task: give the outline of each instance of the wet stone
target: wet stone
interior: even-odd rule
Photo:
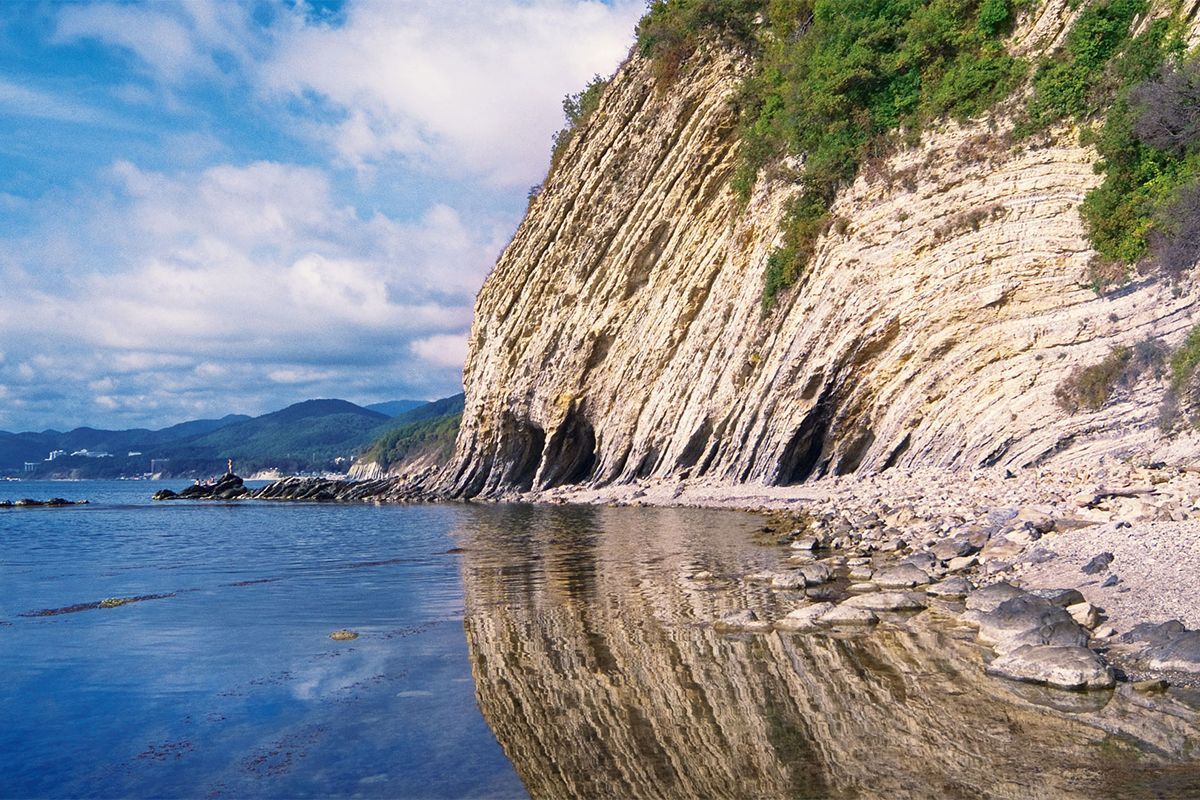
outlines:
[[[969,612],[963,617],[979,625],[978,638],[982,641],[993,643],[1001,643],[1010,638],[1027,631],[1037,630],[1047,625],[1061,623],[1078,626],[1067,611],[1044,600],[1030,595],[1023,595],[1005,601],[992,610],[985,612]]]
[[[923,594],[911,592],[879,592],[855,596],[843,602],[842,607],[864,609],[876,612],[915,611],[924,609],[927,604]]]
[[[756,613],[750,610],[742,609],[725,614],[714,623],[714,630],[725,632],[763,632],[771,629],[771,623],[761,620]]]
[[[897,566],[880,570],[874,575],[874,582],[884,588],[908,588],[923,584],[928,583],[929,577],[925,571],[912,564],[902,564]]]
[[[1115,682],[1113,672],[1097,654],[1083,646],[1025,645],[997,658],[986,668],[989,674],[1020,681],[1039,683],[1066,689],[1100,689],[1111,688]]]
[[[835,607],[832,603],[820,602],[797,608],[775,623],[774,627],[779,630],[786,631],[804,631],[813,630],[819,627],[818,619]]]
[[[858,627],[875,625],[878,621],[876,614],[870,610],[851,607],[842,605],[831,609],[821,616],[819,620],[822,624],[831,626]]]
[[[973,592],[966,598],[966,609],[986,612],[993,610],[1005,601],[1025,595],[1026,593],[1006,582],[1001,581]]]

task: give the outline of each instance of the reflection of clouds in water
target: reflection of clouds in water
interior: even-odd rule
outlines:
[[[381,645],[372,646],[368,639],[364,644],[364,637],[371,635],[361,633],[355,647],[333,651],[308,660],[294,670],[295,679],[289,685],[291,694],[297,699],[305,701],[323,700],[365,685],[381,676],[388,674],[388,661],[393,654]]]

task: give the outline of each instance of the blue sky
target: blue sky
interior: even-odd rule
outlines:
[[[545,175],[552,133],[562,124],[561,99],[597,73],[610,74],[627,52],[643,0],[361,0],[309,3],[207,0],[73,3],[0,2],[0,430],[151,426],[228,413],[261,413],[310,397],[339,397],[365,403],[402,397],[434,398],[458,392],[474,295],[521,218],[528,189]]]

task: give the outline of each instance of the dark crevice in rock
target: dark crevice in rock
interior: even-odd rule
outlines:
[[[864,457],[875,440],[875,434],[868,428],[846,448],[835,469],[837,475],[848,475],[854,473],[860,466]]]
[[[902,456],[908,449],[911,443],[911,433],[907,433],[896,447],[891,452],[882,467],[883,471],[895,467]]]
[[[545,444],[545,434],[542,428],[531,421],[507,414],[504,419],[497,449],[496,461],[501,470],[500,475],[493,471],[493,489],[510,488],[525,491],[531,490]]]
[[[713,429],[710,420],[705,418],[701,424],[692,434],[676,462],[676,470],[688,470],[695,466],[703,454],[713,433]]]
[[[827,390],[805,416],[781,454],[776,473],[776,482],[782,485],[801,483],[814,475],[819,475],[823,470],[821,460],[824,453],[835,408],[831,391]]]
[[[541,459],[541,465],[537,483],[543,489],[583,482],[591,476],[596,464],[596,438],[594,428],[586,419],[580,408],[573,407],[550,437]]]

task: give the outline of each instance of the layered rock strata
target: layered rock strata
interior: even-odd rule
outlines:
[[[707,50],[692,57],[677,84],[656,88],[649,62],[634,55],[614,76],[596,112],[577,133],[479,295],[465,376],[466,408],[454,462],[440,482],[445,491],[466,496],[498,496],[571,484],[602,486],[658,477],[791,485],[821,475],[879,471],[893,466],[1012,467],[1151,451],[1163,445],[1156,423],[1165,382],[1149,374],[1096,411],[1069,413],[1055,404],[1054,391],[1074,369],[1100,362],[1113,348],[1153,340],[1174,347],[1200,318],[1196,289],[1141,278],[1101,297],[1087,285],[1090,251],[1077,208],[1100,179],[1093,170],[1096,155],[1071,128],[1017,144],[1007,135],[1018,101],[985,121],[928,130],[919,146],[901,149],[869,169],[835,201],[835,224],[802,277],[767,315],[761,311],[764,265],[779,236],[779,224],[795,186],[787,163],[766,171],[745,208],[728,187],[738,156],[735,113],[729,102],[746,67],[725,51]],[[1032,59],[1053,50],[1077,13],[1065,0],[1051,0],[1026,17],[1012,39],[1013,49]]]

